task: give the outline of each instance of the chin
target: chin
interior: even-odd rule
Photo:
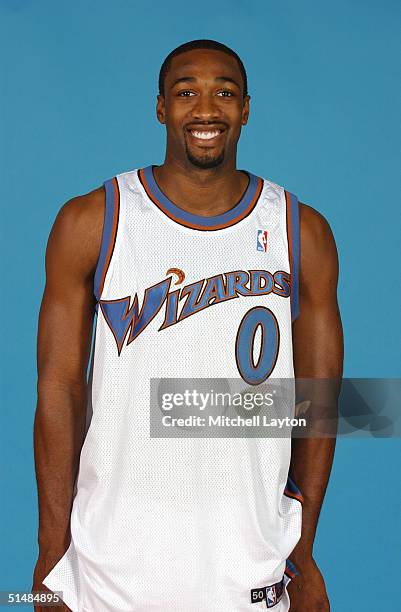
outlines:
[[[219,166],[223,163],[224,159],[224,150],[218,155],[213,157],[209,155],[201,156],[194,156],[187,148],[186,152],[187,158],[191,164],[198,168],[205,169],[209,169],[214,168]]]

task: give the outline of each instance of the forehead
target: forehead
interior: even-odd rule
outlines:
[[[238,63],[236,59],[228,54],[217,50],[205,49],[197,49],[185,52],[173,58],[169,69],[166,76],[167,83],[173,83],[177,78],[188,77],[193,77],[197,79],[213,79],[217,77],[226,76],[230,77],[241,83],[241,71]]]

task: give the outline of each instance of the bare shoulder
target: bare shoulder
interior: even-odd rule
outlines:
[[[65,203],[59,210],[50,233],[47,250],[46,262],[56,259],[60,262],[68,259],[70,266],[89,274],[95,270],[100,250],[104,219],[105,201],[105,192],[104,187],[100,187],[88,193],[75,197]]]
[[[318,211],[309,205],[299,202],[300,214],[300,226],[301,238],[304,237],[309,242],[317,243],[317,247],[321,243],[328,243],[335,240],[330,226],[326,218]]]
[[[320,254],[336,252],[335,240],[330,225],[325,217],[315,209],[309,205],[299,202],[300,216],[300,229],[301,257],[308,254],[316,256]]]
[[[100,187],[84,195],[80,195],[71,199],[62,206],[58,213],[53,227],[57,227],[58,230],[70,233],[70,238],[72,238],[72,233],[78,233],[82,238],[82,233],[86,236],[96,233],[98,228],[102,229],[103,223],[105,203],[105,192],[103,187]]]
[[[314,208],[306,204],[299,202],[300,214],[300,269],[301,287],[313,282],[319,277],[322,283],[324,276],[328,279],[335,280],[338,272],[338,258],[335,240],[330,225],[324,216]]]

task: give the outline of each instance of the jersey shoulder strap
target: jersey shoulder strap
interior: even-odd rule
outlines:
[[[103,288],[108,268],[112,257],[116,239],[118,227],[120,207],[120,191],[117,176],[104,182],[105,194],[105,206],[103,227],[100,252],[94,278],[94,292],[97,302],[99,301]]]
[[[299,276],[300,254],[300,233],[299,210],[299,202],[297,196],[284,189],[286,205],[286,224],[291,280],[291,307],[292,321],[296,320],[299,315]]]

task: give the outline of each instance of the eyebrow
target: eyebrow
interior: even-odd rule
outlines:
[[[215,81],[222,82],[228,82],[232,83],[238,87],[240,90],[240,86],[239,84],[236,80],[231,77],[227,76],[219,76],[215,78]],[[184,76],[177,79],[173,82],[172,87],[173,87],[177,84],[183,82],[195,82],[198,80],[194,77],[188,76]]]

